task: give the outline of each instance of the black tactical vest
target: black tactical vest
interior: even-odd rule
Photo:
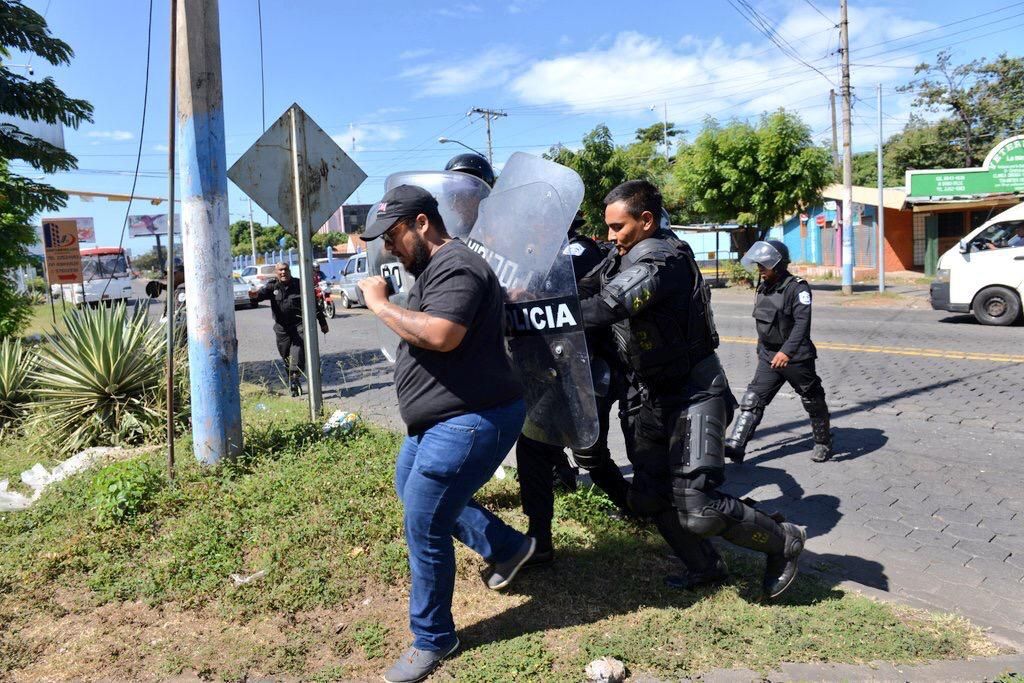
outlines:
[[[606,284],[617,272],[640,262],[654,265],[662,277],[671,276],[672,271],[664,269],[669,261],[682,259],[684,267],[690,267],[694,287],[686,294],[666,298],[613,325],[616,344],[624,362],[649,386],[676,383],[687,376],[691,368],[714,351],[720,343],[710,308],[710,289],[696,264],[691,247],[668,230],[659,230],[655,235],[638,243],[620,259],[617,268],[606,268],[602,275],[602,284]]]
[[[765,348],[775,351],[779,350],[788,339],[793,327],[794,321],[791,315],[787,315],[785,311],[786,290],[801,280],[796,276],[791,274],[770,292],[766,292],[764,283],[758,291],[753,314],[759,339]]]

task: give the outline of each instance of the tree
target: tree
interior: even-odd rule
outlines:
[[[69,63],[73,53],[69,45],[51,35],[43,17],[17,0],[0,0],[0,113],[23,119],[75,127],[84,121],[92,122],[92,107],[85,101],[68,97],[50,77],[36,82],[12,72],[5,64],[13,50],[36,56],[55,66]],[[31,264],[28,248],[37,241],[36,229],[31,225],[33,217],[42,210],[54,211],[63,207],[68,199],[64,193],[48,185],[13,173],[7,162],[20,159],[44,174],[77,168],[77,160],[73,155],[23,131],[14,123],[5,123],[0,126],[0,235],[0,273]],[[28,317],[28,303],[16,294],[13,283],[8,277],[0,277],[0,337],[16,334]]]
[[[636,129],[636,141],[654,143],[659,146],[664,144],[667,129],[667,137],[670,139],[684,134],[688,131],[676,129],[674,122],[669,122],[666,124],[658,123],[645,127]]]
[[[348,236],[340,232],[327,232],[325,233],[317,233],[312,236],[312,243],[315,250],[325,251],[328,246],[335,248],[348,242]]]
[[[829,150],[813,144],[810,129],[797,115],[780,110],[763,116],[757,125],[736,121],[724,126],[710,118],[695,141],[680,154],[674,172],[690,206],[703,217],[715,221],[737,220],[741,225],[755,228],[761,240],[773,225],[798,209],[819,200],[821,190],[834,177]]]
[[[933,64],[922,63],[915,70],[915,76],[920,76],[897,90],[914,94],[913,108],[943,117],[936,122],[927,125],[920,117],[911,120],[903,134],[912,133],[908,139],[901,140],[903,147],[898,159],[923,165],[906,166],[898,170],[899,175],[908,168],[976,167],[981,165],[989,149],[1001,139],[1024,132],[1024,57],[1008,57],[1005,53],[990,61],[981,59],[954,66],[949,51],[941,51]]]
[[[254,221],[253,226],[257,253],[267,252],[282,249],[297,248],[297,242],[295,238],[278,225],[266,226]],[[251,255],[252,249],[249,228],[249,220],[237,220],[228,227],[232,246],[232,256]],[[279,242],[284,238],[284,246]]]
[[[132,265],[141,272],[150,271],[159,271],[165,269],[165,264],[161,257],[164,252],[158,253],[155,247],[132,258]]]
[[[543,156],[571,168],[581,176],[586,191],[581,210],[587,222],[587,231],[592,235],[604,237],[604,198],[614,187],[629,179],[645,179],[660,185],[668,175],[669,164],[656,150],[657,141],[645,140],[617,148],[607,126],[602,124],[597,126],[584,137],[582,146],[577,152],[561,146],[553,148]]]

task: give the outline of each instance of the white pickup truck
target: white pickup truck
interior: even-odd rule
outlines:
[[[994,325],[1011,325],[1020,317],[1024,295],[1024,202],[1004,211],[987,221],[942,255],[938,262],[936,277],[930,288],[932,309],[965,313],[971,312],[980,323]]]

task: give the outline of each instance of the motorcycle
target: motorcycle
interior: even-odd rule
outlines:
[[[332,298],[330,283],[326,280],[320,280],[315,289],[315,294],[318,300],[322,300],[326,316],[331,319],[336,318],[336,309],[335,304]]]

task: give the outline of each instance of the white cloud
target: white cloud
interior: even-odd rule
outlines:
[[[506,9],[509,14],[520,14],[523,10],[522,6],[516,3],[513,3],[508,5]]]
[[[413,49],[404,51],[399,54],[398,58],[403,61],[417,59],[433,54],[436,50],[429,48],[424,48],[420,49]]]
[[[408,69],[401,73],[401,77],[421,82],[419,95],[426,96],[453,95],[501,85],[509,81],[513,74],[513,70],[522,63],[522,56],[513,49],[505,47],[495,47],[480,55],[475,55],[463,61],[425,63]]]
[[[351,152],[354,140],[356,153],[364,147],[373,144],[394,144],[405,137],[405,130],[399,126],[388,124],[361,123],[354,125],[349,129],[331,136],[333,140],[347,152]]]
[[[89,131],[86,133],[87,137],[104,140],[115,141],[127,141],[133,139],[134,135],[130,131],[116,130],[105,131],[102,130],[98,131]]]
[[[475,3],[460,3],[455,5],[435,9],[434,12],[439,15],[450,18],[458,18],[463,17],[469,14],[477,14],[483,12],[483,8],[479,5]]]
[[[157,144],[153,146],[154,151],[158,152],[165,153],[169,151],[169,147],[164,144]]]
[[[512,78],[507,87],[525,104],[549,108],[554,113],[580,113],[610,118],[631,118],[648,122],[661,119],[662,104],[667,101],[669,119],[694,130],[708,114],[721,119],[752,116],[781,107],[797,110],[815,133],[829,125],[828,90],[834,87],[824,77],[790,59],[766,40],[752,43],[729,43],[719,37],[685,35],[670,42],[631,31],[621,33],[609,42],[602,38],[589,49],[533,62]],[[850,8],[852,62],[885,66],[856,66],[852,69],[854,92],[874,106],[874,83],[904,83],[912,71],[907,69],[928,55],[908,50],[875,55],[899,44],[871,45],[934,27],[934,23],[901,17],[896,10],[877,7]],[[802,59],[816,66],[836,84],[839,80],[836,64],[837,30],[811,8],[804,6],[795,8],[781,20],[778,30],[796,47]],[[905,98],[893,98],[886,106],[892,116],[905,116],[908,104]],[[874,111],[861,104],[859,114],[874,119]],[[855,118],[855,126],[866,136],[865,123]],[[648,110],[657,104],[658,116]]]

